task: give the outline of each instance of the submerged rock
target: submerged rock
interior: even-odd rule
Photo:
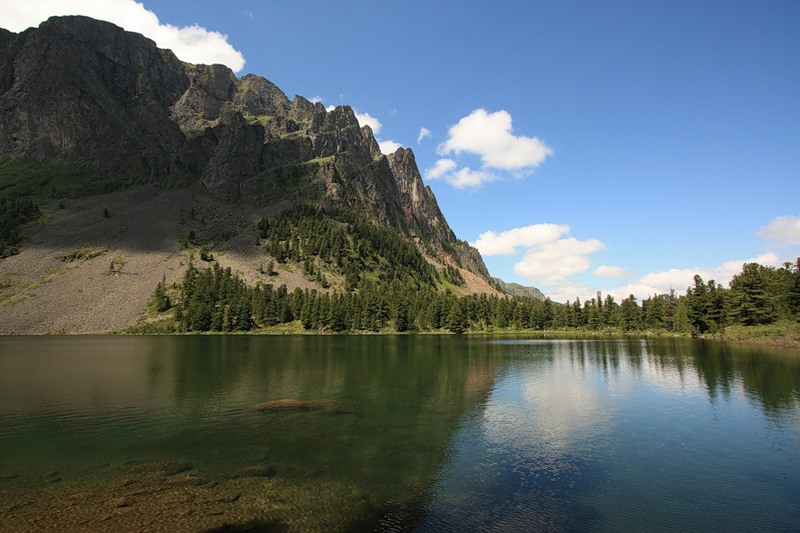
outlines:
[[[270,465],[253,465],[238,470],[234,473],[233,478],[256,477],[274,477],[277,473],[277,467]]]
[[[118,508],[127,507],[133,505],[134,501],[128,497],[118,497],[110,499],[106,502],[109,507]]]
[[[219,493],[216,497],[216,501],[224,503],[232,503],[237,501],[241,498],[241,494],[237,492],[225,492]]]
[[[167,485],[172,486],[195,486],[208,484],[210,481],[204,478],[192,475],[185,475],[172,478],[167,481]]]
[[[166,476],[173,475],[191,470],[193,467],[190,463],[179,461],[164,461],[160,462],[143,463],[132,465],[131,469],[137,472],[144,473],[158,473]]]
[[[327,410],[336,410],[342,407],[341,402],[330,400],[309,400],[287,399],[281,399],[264,402],[253,406],[254,410],[265,412],[290,411],[304,411]]]

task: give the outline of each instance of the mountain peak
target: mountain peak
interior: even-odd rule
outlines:
[[[306,202],[357,210],[413,240],[428,256],[442,264],[460,265],[488,280],[488,274],[478,252],[456,238],[440,210],[432,191],[424,185],[412,149],[403,147],[384,157],[370,127],[361,127],[353,109],[345,104],[330,110],[299,95],[290,100],[273,82],[251,73],[239,78],[224,65],[192,65],[179,61],[171,51],[158,49],[153,41],[110,24],[85,17],[53,17],[37,28],[18,34],[0,32],[0,156],[26,158],[71,167],[84,167],[105,176],[126,176],[133,181],[157,183],[199,182],[218,200],[262,205],[280,202]]]

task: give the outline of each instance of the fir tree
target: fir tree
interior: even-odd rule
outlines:
[[[756,263],[744,264],[742,273],[735,275],[730,283],[731,303],[731,317],[737,322],[744,325],[768,324],[775,319],[771,298],[767,291],[766,268]]]
[[[460,334],[464,332],[468,326],[467,323],[466,317],[461,306],[457,300],[454,300],[449,310],[447,317],[447,329],[454,333]]]

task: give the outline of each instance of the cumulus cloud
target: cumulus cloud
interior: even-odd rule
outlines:
[[[321,103],[325,100],[322,97],[318,95],[308,99],[312,103]]]
[[[84,15],[113,23],[127,30],[139,33],[155,41],[159,47],[171,49],[178,58],[191,63],[224,64],[237,73],[243,69],[245,62],[243,55],[227,42],[228,36],[215,31],[210,31],[195,24],[179,28],[173,25],[160,23],[156,15],[134,0],[76,0],[68,2],[61,0],[30,0],[23,2],[12,0],[0,0],[0,26],[16,33],[38,25],[51,16]]]
[[[757,263],[767,266],[779,267],[782,263],[778,255],[771,251],[751,258],[726,261],[716,267],[696,267],[664,270],[647,274],[628,283],[603,292],[614,297],[618,302],[633,294],[639,301],[658,294],[669,294],[672,289],[679,295],[683,295],[688,287],[693,286],[695,275],[700,275],[706,283],[712,279],[719,285],[726,286],[734,276],[740,273],[745,263]],[[580,282],[569,278],[570,272],[586,266],[586,258],[584,254],[583,259],[572,257],[565,261],[559,261],[558,268],[552,269],[541,264],[539,269],[525,269],[525,265],[516,267],[514,271],[534,283],[538,283],[540,288],[554,301],[561,302],[574,301],[576,297],[584,300],[595,297],[597,291]],[[541,257],[531,256],[531,263],[541,261]],[[593,273],[597,278],[597,270],[603,271],[605,267],[598,267]],[[525,277],[526,272],[532,277]],[[620,267],[608,267],[615,269]]]
[[[377,118],[373,117],[368,113],[360,113],[356,112],[355,115],[359,123],[362,127],[366,125],[370,126],[374,135],[378,135],[382,127],[381,122]]]
[[[757,235],[764,240],[773,242],[779,246],[784,247],[800,245],[800,216],[778,216],[759,229]]]
[[[547,243],[554,242],[570,232],[569,225],[547,224],[534,224],[497,233],[491,230],[480,234],[477,240],[470,244],[478,249],[483,256],[503,255],[512,255],[517,253],[517,247],[532,247]]]
[[[523,257],[513,267],[515,274],[536,286],[555,302],[574,301],[576,297],[585,300],[596,296],[597,287],[586,286],[582,278],[574,278],[589,271],[592,266],[592,255],[607,248],[599,239],[580,240],[569,236],[570,227],[566,225],[550,224],[535,224],[500,232],[488,231],[481,233],[476,241],[471,243],[485,256],[512,255],[524,249]],[[727,286],[733,277],[741,272],[744,263],[754,263],[774,267],[782,267],[783,259],[776,252],[766,252],[753,257],[726,261],[715,267],[674,268],[649,273],[640,277],[623,281],[616,287],[602,291],[620,301],[632,294],[640,301],[657,294],[669,294],[672,289],[678,294],[684,294],[687,288],[693,285],[695,275],[701,276],[705,283],[713,279],[718,285]],[[793,217],[778,217],[765,226],[759,233],[762,237],[792,243],[793,227]],[[593,277],[602,280],[612,280],[631,276],[631,272],[622,267],[613,265],[599,265],[592,272]],[[456,163],[452,162],[443,171],[446,176]]]
[[[514,255],[520,247],[525,249],[522,259],[514,265],[514,273],[543,290],[554,301],[572,300],[577,295],[591,294],[587,286],[569,277],[589,271],[591,264],[590,255],[605,249],[606,245],[597,239],[580,240],[569,236],[570,226],[562,224],[542,223],[512,229],[500,232],[488,231],[480,234],[478,239],[472,243],[483,255]]]
[[[605,279],[614,279],[621,278],[627,275],[626,270],[619,266],[601,265],[596,268],[593,272],[593,276],[598,278]]]
[[[518,136],[513,134],[511,114],[503,110],[491,113],[483,109],[477,109],[449,128],[447,140],[439,146],[437,151],[441,155],[460,154],[465,152],[480,155],[484,168],[521,172],[531,170],[537,167],[552,153],[552,149],[539,139],[534,137]]]
[[[475,171],[467,167],[462,168],[456,171],[455,169],[457,165],[454,160],[447,158],[441,158],[433,166],[424,171],[424,177],[428,180],[433,180],[442,179],[456,188],[461,189],[477,189],[481,187],[486,183],[496,180],[499,177],[493,174],[481,171]]]
[[[391,140],[385,140],[383,141],[378,141],[379,146],[382,153],[386,155],[392,154],[402,147],[401,144]]]
[[[451,159],[443,158],[437,161],[434,166],[429,168],[424,171],[424,175],[425,179],[432,180],[440,179],[451,171],[457,166],[456,162]]]
[[[417,142],[418,144],[422,142],[425,138],[428,138],[432,136],[431,132],[428,128],[424,127],[422,127],[419,132],[418,139],[417,137]]]
[[[377,118],[372,116],[368,113],[360,113],[354,110],[355,115],[361,128],[366,125],[370,127],[383,154],[388,155],[393,153],[403,146],[399,143],[392,140],[384,140],[377,138],[382,128],[382,123]],[[334,106],[330,106],[325,110],[331,111]]]
[[[592,239],[581,241],[571,237],[541,244],[528,249],[522,260],[514,266],[514,273],[534,283],[545,285],[566,285],[567,277],[585,272],[591,267],[591,261],[588,255],[605,249],[605,245],[597,239]]]
[[[496,175],[481,171],[474,171],[467,167],[464,167],[455,172],[451,172],[444,177],[445,181],[456,188],[461,189],[471,188],[472,189],[477,189],[481,187],[486,183],[500,179]]]

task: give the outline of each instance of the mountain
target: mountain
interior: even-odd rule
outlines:
[[[543,301],[548,298],[537,288],[530,286],[524,286],[520,284],[506,282],[499,278],[493,277],[492,280],[497,288],[506,294],[513,296],[525,297]]]
[[[191,65],[180,62],[171,51],[158,49],[152,41],[108,23],[84,17],[53,17],[38,27],[18,34],[0,32],[0,154],[16,159],[28,158],[68,167],[81,167],[104,174],[162,183],[199,180],[214,197],[227,202],[260,203],[302,198],[330,207],[365,207],[375,219],[430,247],[435,256],[460,264],[485,279],[489,275],[477,251],[457,240],[443,216],[430,189],[423,184],[411,149],[402,149],[384,157],[369,127],[360,127],[351,107],[343,106],[330,111],[299,96],[290,101],[280,89],[266,79],[251,74],[238,78],[223,65]]]
[[[318,287],[320,282],[289,275],[303,262],[330,278],[333,288],[343,288],[346,267],[369,269],[380,279],[391,279],[387,249],[404,256],[401,245],[386,245],[387,237],[360,226],[362,219],[393,232],[397,239],[408,241],[433,269],[435,286],[468,293],[497,293],[479,252],[454,235],[429,188],[423,184],[412,150],[405,148],[383,155],[369,126],[360,127],[352,109],[343,105],[330,111],[300,96],[290,99],[268,79],[249,74],[240,78],[224,65],[188,65],[143,36],[102,21],[73,16],[54,18],[18,34],[0,30],[0,196],[25,195],[41,201],[44,218],[29,234],[28,258],[6,258],[0,266],[0,286],[7,288],[4,298],[24,307],[26,292],[44,293],[42,278],[58,285],[65,276],[53,276],[44,271],[22,283],[8,274],[43,267],[54,256],[80,258],[69,266],[84,272],[95,257],[121,252],[121,259],[108,268],[113,275],[121,262],[133,268],[135,253],[162,251],[178,257],[183,249],[210,251],[250,281],[259,281],[250,270],[274,258],[262,250],[277,244],[263,239],[252,243],[258,221],[268,219],[290,206],[311,206],[314,217],[332,229],[346,228],[342,238],[352,246],[360,239],[382,240],[371,261],[324,260],[295,249],[274,281],[301,288]],[[282,246],[307,246],[297,238],[283,236]],[[164,269],[163,277],[174,280],[179,277],[175,265]],[[97,222],[85,213],[89,204],[104,216]],[[33,305],[29,325],[42,310]],[[145,304],[142,287],[135,305]],[[363,248],[342,251],[358,255]]]

